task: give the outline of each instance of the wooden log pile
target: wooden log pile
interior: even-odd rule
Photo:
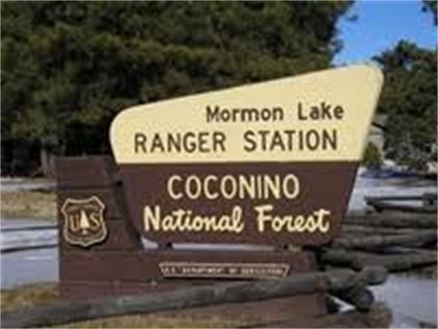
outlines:
[[[388,271],[393,272],[406,271],[415,268],[429,265],[436,264],[437,260],[437,255],[436,251],[426,252],[416,252],[401,254],[395,254],[385,255],[362,252],[357,252],[346,250],[326,249],[322,255],[322,259],[325,263],[341,267],[346,267],[359,270],[367,266],[374,265],[384,266]]]
[[[437,260],[437,218],[436,207],[434,213],[414,212],[407,212],[405,208],[394,211],[390,208],[384,212],[362,213],[356,213],[348,215],[344,222],[340,236],[329,246],[322,249],[321,259],[324,264],[353,268],[359,270],[367,266],[374,265],[383,266],[390,272],[406,271],[414,268],[436,264]],[[436,205],[436,194],[427,194],[416,197],[407,196],[393,197],[405,201],[420,200],[424,197],[423,204]],[[379,197],[378,201],[392,200],[392,197]],[[368,201],[374,199],[368,197]]]
[[[385,202],[393,200],[389,197],[378,200],[368,199],[368,203],[372,205],[376,211],[371,213],[356,213],[348,215],[343,224],[340,236],[329,245],[320,249],[320,260],[324,268],[330,266],[350,268],[359,271],[370,266],[377,266],[385,268],[389,272],[407,271],[418,268],[437,264],[437,224],[436,195],[427,195],[420,210],[413,211],[408,207],[387,206]],[[375,303],[373,293],[365,286],[358,285],[340,292],[332,293],[332,295],[343,301],[355,306],[356,310],[363,313],[369,312]],[[400,197],[405,201],[409,201],[411,197]]]
[[[421,247],[436,242],[436,231],[427,230],[429,231],[425,231],[388,235],[379,235],[381,234],[370,235],[363,237],[356,237],[352,236],[339,238],[333,242],[332,246],[333,248],[344,249],[375,249],[380,250],[385,247],[390,246],[404,246]]]

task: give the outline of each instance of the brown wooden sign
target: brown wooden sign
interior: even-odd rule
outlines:
[[[128,200],[128,206],[134,226],[150,240],[162,242],[210,242],[253,243],[275,245],[288,243],[295,244],[321,244],[329,241],[339,229],[348,201],[356,170],[356,162],[305,163],[244,163],[224,165],[213,164],[145,165],[121,166],[121,175]],[[202,191],[202,197],[189,197],[190,193],[195,192],[197,187],[206,185],[206,193],[217,193],[218,197],[210,200]]]
[[[347,206],[358,163],[361,159],[367,135],[382,84],[381,74],[378,70],[364,66],[353,66],[240,87],[131,108],[121,112],[113,121],[110,134],[113,151],[126,194],[129,216],[138,232],[150,240],[162,243],[171,242],[211,242],[313,245],[326,243],[332,239],[338,231]]]
[[[381,74],[373,68],[357,66],[327,71],[213,92],[131,108],[121,112],[112,123],[110,135],[114,158],[107,156],[68,157],[57,158],[59,240],[60,244],[60,279],[62,296],[71,299],[172,290],[182,286],[209,284],[221,280],[231,281],[271,279],[318,270],[314,252],[297,248],[284,249],[284,245],[316,245],[329,242],[340,229],[381,86]],[[310,294],[272,300],[242,303],[236,308],[226,304],[192,311],[252,318],[258,313],[275,321],[306,316],[318,316],[326,312],[323,293]],[[210,244],[207,248],[179,246],[178,242]],[[214,243],[245,244],[227,249]],[[157,245],[145,248],[142,237]]]

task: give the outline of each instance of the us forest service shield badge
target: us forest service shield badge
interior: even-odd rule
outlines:
[[[67,198],[60,209],[64,217],[63,237],[69,244],[85,247],[101,242],[106,238],[108,232],[104,220],[103,213],[106,205],[96,196],[85,199],[77,199]]]

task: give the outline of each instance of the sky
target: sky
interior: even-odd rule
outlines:
[[[428,12],[422,12],[422,5],[420,0],[411,1],[407,0],[389,1],[371,1],[359,0],[349,9],[348,16],[357,15],[357,20],[352,22],[342,18],[338,24],[339,37],[343,42],[343,48],[335,57],[333,62],[337,65],[362,63],[370,60],[372,56],[380,53],[384,50],[389,49],[396,45],[400,39],[404,39],[415,43],[424,48],[436,48],[437,42],[437,27],[433,25],[432,15]]]

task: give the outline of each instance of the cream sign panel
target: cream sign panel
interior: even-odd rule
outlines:
[[[300,161],[356,161],[361,158],[366,138],[382,84],[382,76],[377,69],[366,66],[354,66],[309,74],[298,77],[288,78],[187,97],[134,107],[120,113],[112,123],[110,136],[116,163],[176,163],[265,161],[269,162]]]
[[[364,66],[353,66],[243,86],[134,107],[121,112],[113,121],[110,134],[113,151],[121,175],[130,217],[138,231],[153,241],[170,242],[221,242],[283,244],[319,244],[329,242],[339,229],[354,181],[357,166],[361,158],[383,80],[379,69]]]

